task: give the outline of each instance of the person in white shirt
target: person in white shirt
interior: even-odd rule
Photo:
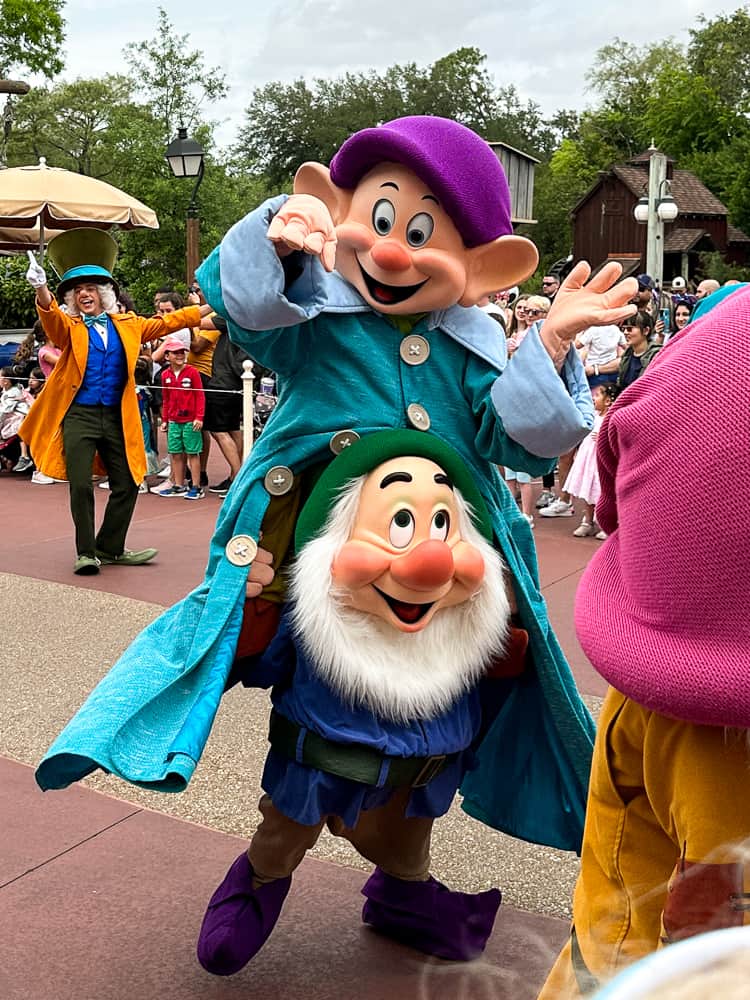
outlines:
[[[613,381],[616,377],[619,365],[619,358],[626,346],[626,342],[623,332],[618,326],[609,325],[600,327],[591,327],[584,331],[576,340],[576,348],[579,350],[589,384],[592,390],[597,386]]]

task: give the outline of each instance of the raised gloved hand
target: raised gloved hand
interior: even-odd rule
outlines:
[[[278,255],[282,257],[293,251],[301,251],[320,258],[326,271],[331,272],[335,265],[336,237],[334,224],[326,204],[315,196],[303,194],[293,194],[287,199],[269,225],[267,236],[276,245]]]
[[[29,261],[29,267],[26,273],[26,279],[33,288],[37,289],[47,285],[47,278],[44,270],[40,264],[36,260],[32,251],[28,249],[27,254]]]

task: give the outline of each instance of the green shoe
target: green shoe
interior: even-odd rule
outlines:
[[[74,566],[74,573],[80,575],[94,575],[99,573],[100,559],[87,555],[81,555],[77,557]]]
[[[139,551],[124,550],[120,555],[116,556],[110,555],[97,550],[97,559],[104,565],[117,565],[136,566],[144,564],[150,561],[159,553],[155,548],[147,548]]]

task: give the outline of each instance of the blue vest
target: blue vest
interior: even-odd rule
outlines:
[[[127,379],[127,365],[125,352],[118,333],[109,315],[107,318],[108,336],[106,349],[102,339],[95,327],[88,327],[89,345],[86,368],[81,386],[75,397],[75,403],[86,405],[120,406],[123,388]]]

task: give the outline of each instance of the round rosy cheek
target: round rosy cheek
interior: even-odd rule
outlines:
[[[473,591],[478,589],[485,575],[485,565],[483,557],[477,549],[467,543],[462,542],[453,551],[455,570],[455,578],[469,589]]]
[[[369,545],[356,541],[350,541],[344,545],[333,561],[331,571],[333,579],[340,585],[352,588],[360,587],[370,583],[377,579],[388,570],[391,560],[390,556]]]

